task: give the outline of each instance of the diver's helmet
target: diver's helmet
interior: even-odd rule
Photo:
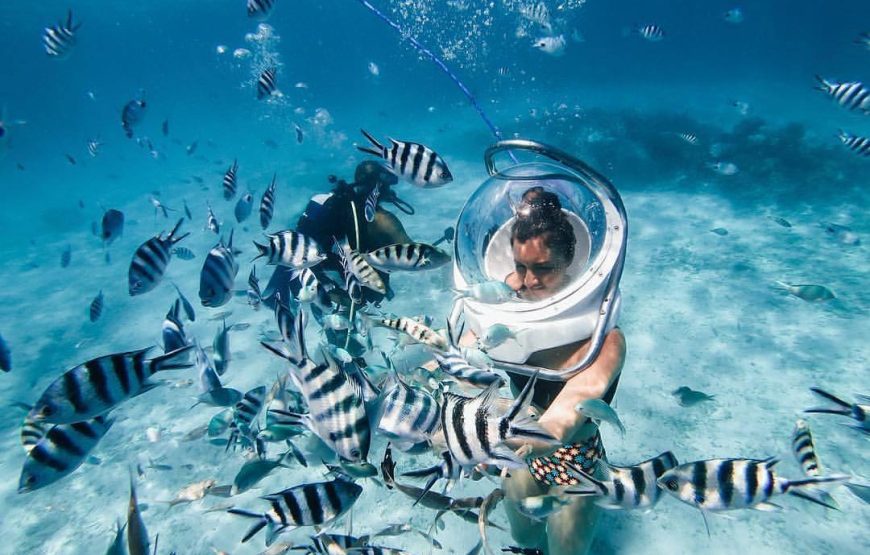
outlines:
[[[514,269],[511,232],[523,194],[532,187],[539,186],[558,195],[564,213],[572,225],[576,241],[574,257],[567,271],[570,281],[551,297],[538,301],[512,300],[498,304],[488,304],[465,297],[455,304],[450,319],[454,331],[462,315],[468,328],[480,337],[494,324],[506,324],[516,336],[487,352],[499,368],[529,375],[537,372],[542,379],[565,380],[586,368],[597,356],[606,333],[616,325],[620,306],[618,286],[624,261],[627,235],[627,219],[621,197],[608,180],[581,161],[563,151],[534,141],[516,139],[498,142],[486,151],[485,160],[490,177],[469,197],[458,218],[454,248],[454,281],[458,290],[487,281],[503,281]],[[583,361],[573,368],[555,371],[524,364],[532,353],[590,338],[591,346]],[[515,164],[502,170],[495,168],[495,155],[506,151],[511,155],[531,152],[549,160]]]

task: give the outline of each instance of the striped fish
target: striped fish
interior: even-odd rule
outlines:
[[[318,292],[319,282],[314,272],[309,268],[305,268],[300,271],[293,270],[291,274],[291,279],[299,280],[300,288],[297,296],[297,300],[302,303],[310,303],[318,300]]]
[[[258,519],[241,541],[246,542],[263,528],[267,527],[266,546],[271,545],[280,533],[302,526],[313,526],[326,524],[340,516],[350,509],[362,493],[362,487],[341,477],[332,481],[305,484],[261,497],[270,503],[270,507],[264,514],[236,508],[229,509],[228,513]]]
[[[104,413],[124,401],[148,390],[153,386],[147,382],[148,378],[158,371],[188,368],[192,365],[186,361],[190,345],[148,360],[145,355],[152,348],[114,354],[96,358],[71,368],[49,385],[30,412],[30,417],[35,420],[58,424],[68,424],[85,420]]]
[[[162,336],[164,352],[168,353],[186,346],[187,340],[183,325],[179,315],[180,307],[180,303],[178,298],[168,312],[162,326]]]
[[[455,378],[474,387],[485,388],[495,384],[503,384],[504,381],[501,376],[493,372],[471,365],[459,351],[451,347],[447,352],[441,353],[434,353],[435,359],[442,371]]]
[[[228,242],[225,246],[222,240],[210,251],[205,260],[200,277],[200,284],[199,295],[202,305],[208,307],[219,307],[224,305],[232,298],[234,281],[238,271],[238,264],[235,259],[235,253],[232,245],[233,233],[232,231]]]
[[[229,342],[229,330],[226,325],[226,320],[224,320],[221,328],[219,328],[213,341],[213,358],[216,371],[218,375],[223,375],[226,373],[231,357]]]
[[[100,290],[97,296],[91,301],[89,308],[89,318],[91,322],[96,322],[101,316],[103,310],[104,304],[104,298],[102,290]]]
[[[24,493],[36,490],[51,484],[76,470],[99,442],[112,425],[113,420],[102,415],[92,419],[68,424],[54,425],[37,444],[31,449],[25,462],[20,476],[18,492]]]
[[[267,234],[268,244],[264,245],[254,242],[254,243],[260,253],[253,260],[263,257],[267,257],[267,264],[285,266],[298,269],[315,266],[326,259],[319,246],[313,239],[292,230],[287,230],[272,234]]]
[[[668,451],[634,466],[620,467],[605,463],[608,475],[605,480],[598,480],[574,463],[566,463],[567,467],[594,487],[590,490],[576,491],[569,490],[564,493],[597,496],[595,504],[608,509],[650,509],[658,503],[663,492],[656,482],[665,472],[674,468],[679,464],[672,452]]]
[[[240,223],[244,222],[250,215],[252,211],[253,197],[252,192],[248,192],[240,197],[234,209],[234,215],[237,222]]]
[[[816,89],[820,90],[833,98],[837,104],[849,110],[861,110],[865,115],[870,114],[870,91],[860,82],[849,82],[839,83],[827,80],[816,74],[817,85]]]
[[[380,183],[378,182],[368,195],[365,202],[364,211],[365,220],[370,223],[374,221],[376,211],[380,194]]]
[[[812,434],[808,425],[804,420],[798,419],[792,435],[792,450],[805,475],[810,477],[815,476],[822,475],[821,466],[815,450]]]
[[[299,310],[298,317],[301,321],[297,323],[297,314],[281,299],[279,294],[275,304],[275,317],[278,329],[286,347],[292,349],[298,344],[294,334],[305,328],[306,324],[304,311]],[[299,360],[302,356],[302,352],[296,352],[293,359]]]
[[[214,210],[211,209],[211,205],[208,205],[208,215],[205,221],[205,228],[210,231],[216,235],[219,235],[221,231],[221,225],[217,218],[214,214]]]
[[[176,256],[182,260],[191,260],[196,257],[195,253],[186,247],[176,247],[170,250],[170,254]]]
[[[303,320],[299,317],[294,338],[296,342],[295,352],[302,354],[301,360],[296,360],[290,355],[266,343],[262,343],[267,349],[291,362],[291,376],[308,404],[310,414],[304,415],[281,411],[270,411],[271,414],[288,417],[287,423],[306,426],[346,462],[362,462],[367,458],[371,439],[371,432],[361,391],[358,385],[334,360],[329,359],[318,366],[311,361],[305,348]]]
[[[266,386],[260,386],[250,390],[244,394],[242,398],[235,406],[233,410],[233,420],[237,428],[242,435],[246,436],[250,435],[254,424],[262,410],[265,401],[266,393]]]
[[[870,138],[853,135],[840,130],[838,135],[843,145],[844,145],[857,154],[866,157],[870,157]]]
[[[660,26],[654,24],[642,25],[636,29],[636,33],[645,39],[651,42],[656,42],[660,41],[664,38],[665,34],[663,30]]]
[[[238,167],[237,160],[234,160],[233,164],[226,170],[223,180],[223,195],[225,200],[229,200],[233,198],[236,192],[237,186],[237,173]]]
[[[406,450],[415,444],[427,442],[437,430],[440,423],[439,416],[440,408],[436,399],[425,390],[408,385],[401,378],[393,367],[391,379],[395,382],[393,386],[383,392],[377,418],[377,430],[393,441],[400,450]]]
[[[346,279],[346,288],[349,292],[353,282],[357,283],[374,291],[380,294],[386,294],[386,286],[383,280],[376,270],[371,266],[364,255],[353,249],[352,250],[346,240],[341,243],[334,244],[334,252],[338,255],[345,273]]]
[[[270,97],[277,91],[276,74],[276,67],[269,67],[262,71],[257,81],[257,98],[260,100]]]
[[[506,413],[501,416],[493,413],[498,397],[499,384],[495,383],[475,397],[466,397],[445,391],[441,407],[441,423],[448,450],[460,467],[467,468],[483,463],[510,468],[525,467],[526,463],[503,443],[508,438],[519,438],[540,444],[557,445],[556,440],[528,416],[528,409],[531,402],[533,389],[537,379],[535,374],[529,381]]]
[[[150,239],[137,248],[133,256],[128,273],[128,289],[131,296],[139,295],[153,290],[162,279],[171,257],[171,250],[174,245],[189,235],[189,232],[177,237],[176,234],[183,221],[182,217],[164,239],[161,234]]]
[[[699,141],[697,135],[693,133],[679,133],[678,136],[683,140],[688,143],[692,145],[697,145]]]
[[[787,493],[832,508],[818,499],[812,488],[818,484],[846,480],[847,476],[812,477],[800,480],[789,480],[776,476],[773,467],[778,461],[775,457],[762,460],[744,459],[712,459],[687,463],[667,471],[657,480],[658,486],[685,503],[695,506],[702,511],[722,511],[749,508],[760,510],[780,510],[778,506],[769,502],[770,497]]]
[[[262,301],[262,295],[259,284],[259,281],[256,275],[256,267],[252,266],[248,279],[248,288],[246,292],[248,303],[251,306],[257,311]]]
[[[267,229],[272,219],[274,210],[274,201],[276,189],[276,183],[277,175],[275,174],[269,186],[263,194],[259,209],[260,221],[262,229]]]
[[[57,59],[65,59],[69,55],[76,43],[76,33],[83,23],[74,24],[72,11],[69,10],[66,22],[60,22],[53,26],[44,29],[43,38],[43,42],[45,49],[47,55]]]
[[[453,180],[453,176],[449,170],[445,161],[435,152],[426,146],[416,143],[389,139],[391,147],[387,148],[379,142],[365,130],[360,130],[370,143],[371,147],[356,146],[361,151],[382,158],[387,161],[389,169],[395,174],[405,179],[410,183],[420,188],[435,188],[445,185]]]
[[[434,349],[442,351],[446,351],[449,347],[447,339],[443,336],[422,323],[414,319],[405,317],[399,317],[397,318],[377,318],[373,319],[373,323],[380,326],[390,328],[401,332],[417,342]]]
[[[247,13],[248,17],[261,21],[265,21],[269,16],[275,4],[275,0],[247,0]]]
[[[529,21],[536,23],[548,31],[552,31],[552,27],[551,23],[549,10],[547,6],[543,1],[536,2],[538,3],[521,6],[519,10],[520,14]]]
[[[433,246],[423,243],[405,243],[388,245],[367,253],[364,256],[367,262],[376,269],[388,273],[395,271],[417,271],[437,269],[451,261],[450,256],[445,252]]]
[[[97,139],[91,139],[87,141],[87,148],[88,152],[91,157],[95,157],[99,154],[99,150],[102,143]]]
[[[850,417],[857,422],[850,426],[865,433],[870,433],[870,397],[864,396],[859,396],[859,403],[849,403],[823,390],[814,387],[810,390],[820,396],[834,403],[835,407],[815,408],[808,409],[803,412],[810,413],[837,414]]]

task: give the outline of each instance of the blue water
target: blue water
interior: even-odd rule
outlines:
[[[64,370],[89,358],[159,343],[160,323],[175,294],[170,279],[195,301],[201,264],[216,237],[204,229],[207,201],[229,230],[234,204],[221,199],[221,177],[234,158],[239,160],[240,191],[253,190],[257,200],[275,172],[279,188],[272,230],[293,226],[311,194],[328,191],[327,174],[350,178],[362,155],[360,130],[429,144],[446,159],[456,180],[444,189],[421,190],[400,184],[400,195],[419,211],[402,219],[412,238],[433,242],[456,219],[466,197],[486,178],[481,154],[495,139],[449,78],[355,0],[279,1],[269,20],[273,38],[248,42],[244,34],[259,32],[240,1],[34,2],[11,0],[0,4],[0,101],[8,134],[0,144],[0,333],[12,349],[13,371],[0,377],[0,515],[3,553],[101,553],[126,510],[128,466],[153,460],[174,466],[172,471],[149,470],[138,486],[151,536],[160,533],[160,553],[258,553],[263,539],[239,544],[248,521],[206,509],[228,504],[255,507],[257,496],[322,477],[320,468],[278,470],[240,499],[209,498],[169,509],[162,503],[187,484],[208,478],[229,484],[243,460],[207,443],[179,440],[217,411],[200,407],[188,410],[197,387],[161,387],[117,409],[117,422],[82,468],[57,483],[26,496],[15,491],[25,455],[18,438],[23,411],[11,403],[31,403]],[[563,56],[551,56],[529,46],[543,32],[520,17],[518,1],[374,2],[448,63],[506,137],[522,136],[554,144],[582,158],[609,177],[622,193],[630,219],[629,251],[621,287],[628,357],[615,404],[629,432],[623,438],[606,427],[602,431],[611,462],[629,465],[671,448],[682,462],[714,457],[780,457],[783,476],[801,476],[789,448],[794,420],[816,401],[807,388],[817,385],[845,397],[868,392],[870,158],[862,158],[839,143],[837,130],[870,137],[870,117],[841,107],[814,88],[814,75],[870,84],[870,51],[852,41],[870,29],[870,6],[863,2],[762,2],[594,0],[557,12],[558,1],[546,2],[567,45]],[[606,512],[599,525],[595,553],[866,553],[867,506],[843,488],[831,490],[843,510],[836,513],[790,498],[783,513],[737,512],[733,520],[709,516],[710,539],[696,510],[667,497],[649,514]],[[164,284],[142,298],[127,296],[126,269],[136,246],[174,223],[155,214],[148,198],[156,194],[170,209],[190,205],[193,261],[172,260]],[[201,308],[187,333],[209,345],[218,324],[207,317],[226,309],[251,328],[232,335],[233,360],[229,385],[241,390],[271,383],[282,364],[258,346],[259,334],[275,325],[268,311],[252,312],[239,297],[220,310]],[[868,477],[867,440],[833,416],[808,416],[825,469]],[[427,531],[435,514],[368,482],[352,518],[356,533],[406,521]],[[443,317],[449,307],[451,279],[447,269],[417,278],[397,276],[392,312]],[[50,59],[41,45],[42,29],[65,18],[68,7],[83,24],[69,60]],[[128,218],[124,236],[110,247],[111,264],[90,229],[106,207],[121,209]],[[467,553],[478,541],[477,527],[450,516],[436,536],[448,553]],[[141,94],[149,104],[137,136],[150,138],[157,156],[122,135],[120,108]],[[260,56],[278,56],[280,98],[258,103],[252,84]],[[775,282],[825,284],[838,298],[811,304],[786,293]],[[253,240],[261,236],[255,217],[236,229],[236,244],[244,248],[236,288],[243,289]],[[711,404],[683,409],[669,392],[684,384],[717,396]],[[623,30],[651,22],[664,28],[665,39],[655,44]],[[381,542],[419,554],[429,550],[418,536],[407,534]],[[95,325],[87,321],[88,304],[100,289],[106,294],[106,310]],[[456,495],[484,495],[495,486],[485,480],[458,485]],[[821,222],[849,226],[858,242],[827,234]],[[736,176],[718,175],[707,163],[728,160],[740,167]],[[397,454],[405,470],[431,463],[431,457]],[[491,546],[513,545],[507,532],[489,529]],[[739,5],[745,21],[727,24],[721,14]],[[385,442],[377,438],[369,460],[379,462]],[[103,143],[95,158],[85,148],[94,137]],[[60,268],[61,253],[70,244],[70,267]],[[700,144],[688,145],[677,133],[695,133]],[[236,47],[253,51],[249,59],[234,59]],[[296,144],[294,123],[302,127],[306,140]],[[148,427],[161,430],[156,442],[145,437]],[[287,536],[303,543],[311,529]],[[778,226],[771,217],[787,218],[792,228]],[[743,114],[732,105],[735,100],[749,105]],[[508,526],[500,508],[492,519]],[[531,36],[516,37],[519,23]]]

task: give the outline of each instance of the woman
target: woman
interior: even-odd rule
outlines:
[[[552,453],[531,453],[529,471],[514,471],[505,481],[506,509],[514,539],[523,546],[540,548],[549,555],[577,555],[587,553],[591,545],[599,510],[591,497],[570,498],[569,504],[542,522],[530,519],[517,511],[517,503],[524,498],[545,495],[551,487],[579,483],[562,463],[570,461],[595,475],[597,460],[605,456],[597,426],[574,408],[586,399],[602,399],[609,403],[613,399],[625,356],[625,340],[621,330],[615,328],[608,333],[598,356],[589,367],[566,382],[537,380],[532,403],[542,412],[538,422],[564,445]],[[550,297],[571,281],[567,270],[574,256],[576,239],[571,224],[562,210],[558,196],[540,187],[534,187],[525,192],[512,228],[511,239],[515,269],[504,281],[523,299],[535,301]],[[536,352],[526,361],[530,365],[554,369],[574,367],[583,357],[589,346],[589,339]],[[529,377],[508,373],[515,394],[524,386]]]

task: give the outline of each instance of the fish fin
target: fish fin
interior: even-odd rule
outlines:
[[[528,382],[504,417],[509,423],[508,437],[517,438],[524,438],[539,441],[544,441],[556,445],[559,443],[552,435],[541,427],[539,423],[528,414],[528,409],[532,400],[534,385],[537,379],[537,371]],[[497,386],[495,383],[489,387]]]
[[[269,245],[263,245],[255,241],[252,241],[258,250],[258,254],[250,261],[253,262],[262,257],[268,256],[269,250]]]
[[[186,233],[180,236],[176,237],[175,235],[183,222],[185,218],[181,217],[178,221],[174,227],[167,236],[166,241],[168,241],[171,246],[179,242],[183,239],[187,237],[191,233]]]
[[[752,507],[755,510],[766,512],[778,512],[783,510],[782,506],[769,502],[762,502],[757,504]]]
[[[288,352],[283,344],[275,344],[263,341],[261,341],[261,345],[268,350],[274,354],[278,356],[287,360],[295,365],[303,364],[304,360],[300,361],[294,360],[291,353]]]
[[[708,522],[706,517],[706,513],[707,512],[702,509],[700,511],[705,527],[705,528],[708,538],[711,538],[711,535]]]
[[[248,541],[270,522],[268,518],[263,513],[257,513],[242,509],[232,508],[227,511],[228,513],[243,516],[249,518],[254,518],[258,520],[255,522],[242,539],[240,543],[244,543]]]
[[[168,353],[161,355],[150,360],[150,368],[152,374],[159,371],[168,370],[184,369],[194,366],[188,360],[187,353],[195,346],[191,345],[186,345]]]
[[[363,129],[359,130],[371,144],[375,148],[356,146],[360,151],[374,155],[382,158],[386,158],[386,148],[376,139],[373,136]]]
[[[810,390],[814,393],[833,402],[842,407],[851,409],[851,404],[819,388],[815,387],[811,387]]]

